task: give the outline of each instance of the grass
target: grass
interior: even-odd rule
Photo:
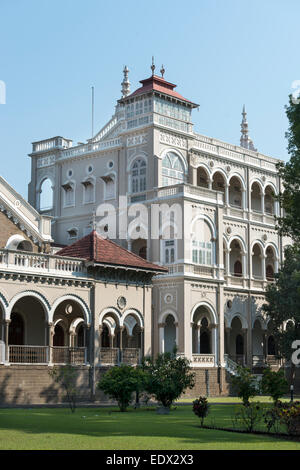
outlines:
[[[66,408],[5,409],[0,409],[0,449],[19,450],[96,450],[100,449],[111,450],[192,450],[196,449],[217,450],[266,450],[300,450],[300,442],[275,438],[266,436],[232,433],[221,431],[203,429],[199,428],[200,420],[192,412],[191,406],[181,405],[168,415],[157,415],[154,407],[135,411],[131,409],[126,413],[119,413],[116,408],[78,408],[74,415]],[[236,405],[224,405],[212,404],[210,417],[206,419],[205,424],[210,424],[232,427],[232,416]]]

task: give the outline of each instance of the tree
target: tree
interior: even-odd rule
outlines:
[[[266,290],[266,300],[268,303],[264,304],[262,308],[272,322],[273,333],[279,356],[283,357],[286,361],[290,361],[294,351],[292,345],[295,340],[300,339],[300,249],[297,244],[289,247],[285,250],[285,259],[282,266],[279,271],[275,276],[275,282],[269,285]],[[295,366],[291,361],[291,381],[294,382]]]
[[[210,405],[206,397],[202,397],[200,396],[198,400],[197,398],[194,402],[193,400],[193,411],[201,420],[201,427],[203,427],[204,423],[204,419],[208,414],[210,409]]]
[[[188,388],[193,388],[195,384],[195,374],[191,372],[190,362],[185,357],[176,357],[176,350],[172,353],[165,353],[158,355],[155,360],[149,357],[144,359],[142,366],[143,370],[147,373],[147,381],[145,386],[145,390],[156,398],[157,401],[167,408],[170,408],[173,402]]]
[[[279,194],[278,198],[280,205],[284,211],[283,217],[277,217],[277,228],[280,234],[291,237],[296,243],[300,243],[300,103],[295,103],[291,95],[289,98],[289,106],[286,106],[286,112],[289,122],[289,128],[286,134],[288,141],[288,151],[290,155],[290,160],[286,163],[280,162],[277,166],[278,172],[282,180],[284,191]]]
[[[276,405],[281,397],[288,392],[288,384],[286,379],[282,370],[277,371],[273,371],[269,368],[264,370],[262,379],[261,384],[262,391],[267,394],[271,396],[274,402],[274,405]]]
[[[121,412],[125,412],[133,398],[133,393],[142,390],[146,381],[146,375],[139,367],[135,368],[129,365],[121,364],[122,365],[113,367],[105,373],[98,384],[98,388],[101,390],[111,398],[117,401],[119,407]]]
[[[256,377],[251,373],[250,369],[241,366],[237,366],[237,375],[233,376],[231,380],[232,380],[232,384],[238,396],[238,397],[242,398],[243,404],[245,406],[250,406],[249,398],[256,396],[259,392],[259,388]]]
[[[290,361],[293,352],[292,347],[293,342],[300,339],[300,104],[290,95],[289,104],[286,108],[286,112],[289,122],[289,127],[286,136],[288,140],[288,151],[291,159],[286,163],[281,162],[276,166],[284,189],[277,198],[283,211],[281,217],[276,217],[277,223],[276,227],[280,235],[290,237],[294,243],[285,250],[285,260],[278,273],[275,277],[275,283],[268,286],[266,293],[266,299],[268,303],[263,306],[264,311],[272,321],[274,329],[274,336],[279,352],[286,361]],[[295,364],[291,363],[291,379],[293,384],[295,372]],[[284,325],[288,322],[289,328],[284,329]]]
[[[66,393],[66,397],[70,408],[72,413],[74,413],[76,408],[77,396],[77,385],[76,387],[77,377],[78,373],[76,368],[70,365],[66,365],[58,368],[54,368],[51,370],[49,370],[49,375],[53,378],[55,382],[59,384],[65,389]]]

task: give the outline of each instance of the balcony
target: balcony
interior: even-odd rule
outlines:
[[[20,273],[44,274],[44,275],[48,274],[73,277],[75,275],[83,277],[87,275],[83,260],[74,258],[68,258],[44,254],[9,250],[0,250],[0,270],[8,271],[12,271]]]

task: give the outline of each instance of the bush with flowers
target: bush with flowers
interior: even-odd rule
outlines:
[[[280,421],[283,425],[285,425],[289,434],[292,435],[300,436],[300,400],[295,402],[285,403],[280,402],[277,404],[277,408]]]

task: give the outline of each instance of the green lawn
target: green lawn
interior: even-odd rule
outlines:
[[[125,413],[118,412],[116,408],[78,408],[74,415],[66,408],[6,409],[0,409],[0,449],[20,449],[24,450],[41,449],[45,450],[98,449],[112,450],[133,449],[151,450],[208,449],[239,449],[258,450],[269,449],[300,450],[300,442],[291,441],[257,435],[242,434],[202,429],[199,426],[199,419],[193,413],[190,405],[182,405],[166,416],[157,415],[154,407],[148,410],[142,409],[136,411],[132,410]],[[231,415],[236,405],[220,405],[214,404],[211,408],[211,418],[207,418],[207,425],[210,421],[216,425],[232,427]]]

